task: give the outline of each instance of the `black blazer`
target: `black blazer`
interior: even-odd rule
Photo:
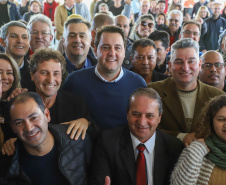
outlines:
[[[111,185],[136,185],[136,181],[135,177],[136,171],[136,166],[135,159],[132,142],[128,126],[106,131],[103,132],[100,137],[94,153],[92,165],[92,170],[90,180],[91,180],[90,184],[95,185],[104,185],[105,176],[110,176],[111,180]],[[156,131],[155,155],[154,162],[154,169],[153,176],[155,185],[165,185],[169,184],[170,175],[177,160],[180,154],[184,147],[180,140],[163,133],[159,131]]]

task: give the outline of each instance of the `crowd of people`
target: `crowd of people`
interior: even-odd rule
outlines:
[[[226,3],[222,1],[206,0],[193,1],[175,0],[99,0],[93,0],[89,8],[82,0],[65,0],[63,4],[54,0],[22,0],[18,2],[7,0],[0,0],[0,140],[0,185],[60,185],[64,184],[79,185],[151,185],[226,184],[226,76]]]

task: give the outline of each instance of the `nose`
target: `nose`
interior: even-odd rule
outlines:
[[[81,39],[78,34],[77,34],[74,39],[74,42],[80,43],[81,41]]]
[[[6,72],[2,72],[1,75],[1,79],[4,80],[8,79],[8,74],[7,76]]]
[[[112,56],[115,56],[115,51],[114,47],[111,47],[108,54]]]
[[[145,125],[146,123],[146,118],[145,114],[141,114],[141,116],[139,118],[139,124],[141,125]]]
[[[30,121],[26,120],[25,123],[25,128],[24,126],[25,131],[33,131],[31,130],[35,127],[34,126]]]
[[[17,41],[17,42],[21,43],[19,42],[23,42],[23,40],[21,36],[18,36]]]
[[[144,57],[144,59],[142,63],[146,65],[148,65],[149,62],[147,57],[148,56]]]
[[[210,72],[216,72],[216,68],[213,64],[210,70],[212,71]]]
[[[186,62],[185,62],[183,67],[184,71],[188,71],[189,69],[189,64]]]
[[[47,81],[50,83],[52,83],[54,78],[53,74],[50,73],[47,78]]]

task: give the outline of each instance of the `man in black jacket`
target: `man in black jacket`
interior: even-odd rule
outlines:
[[[35,93],[31,92],[29,93],[22,93],[10,101],[8,108],[8,112],[9,114],[7,118],[14,133],[17,135],[18,139],[16,143],[16,149],[14,155],[9,157],[7,156],[1,157],[1,170],[0,172],[1,176],[0,180],[4,180],[7,177],[18,176],[23,177],[34,185],[61,185],[78,184],[82,185],[87,184],[87,167],[90,159],[91,151],[91,142],[88,135],[84,141],[80,138],[76,141],[70,139],[66,133],[67,125],[47,125],[51,118],[49,111],[45,107],[40,96]]]

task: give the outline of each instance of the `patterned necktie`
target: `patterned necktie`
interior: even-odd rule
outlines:
[[[143,153],[145,149],[145,145],[141,144],[140,143],[137,147],[137,148],[139,152],[137,159],[137,164],[136,179],[136,185],[147,185],[146,171],[145,162],[145,158],[144,153]]]

